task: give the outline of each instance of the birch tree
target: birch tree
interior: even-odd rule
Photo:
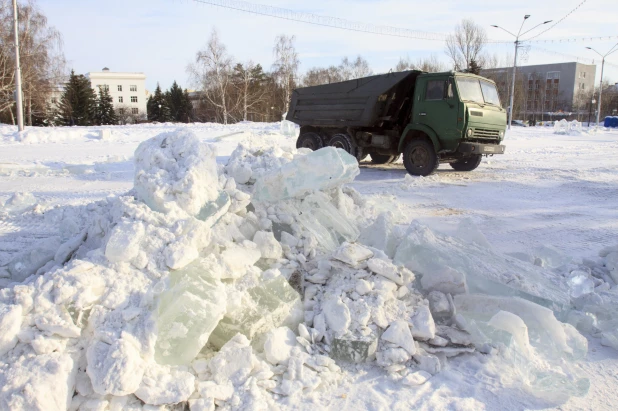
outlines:
[[[278,82],[282,89],[283,96],[284,111],[288,112],[291,94],[294,87],[294,80],[297,75],[298,68],[300,64],[294,44],[295,38],[294,36],[279,35],[275,40],[274,52],[275,62],[273,65],[273,71]]]
[[[226,47],[220,40],[216,29],[213,29],[209,40],[205,47],[196,54],[195,62],[188,67],[188,70],[193,82],[201,91],[203,96],[209,104],[216,108],[221,117],[224,124],[228,124],[232,107],[229,97],[229,93],[231,86],[232,62],[232,57],[228,55]]]

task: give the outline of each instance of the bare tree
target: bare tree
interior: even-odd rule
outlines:
[[[413,70],[420,70],[426,72],[438,72],[445,71],[446,69],[445,65],[441,62],[435,54],[431,54],[428,58],[419,58],[415,63],[408,57],[400,59],[395,68],[396,71]]]
[[[213,106],[217,109],[221,116],[224,124],[228,124],[231,107],[228,95],[231,87],[232,57],[227,54],[226,47],[220,40],[216,29],[213,29],[210,39],[203,49],[197,52],[195,62],[188,67],[188,71],[195,85],[200,88],[205,99]]]
[[[275,40],[275,44],[274,51],[275,61],[273,65],[273,71],[277,80],[283,91],[283,97],[284,111],[287,112],[289,108],[290,98],[293,87],[300,62],[294,45],[295,37],[293,36],[280,35]]]
[[[487,35],[484,29],[469,19],[465,19],[455,27],[455,32],[447,36],[446,41],[446,47],[445,51],[447,55],[451,60],[455,70],[461,71],[468,68],[472,60],[476,61],[481,68],[484,64],[483,48],[487,41]]]
[[[40,118],[47,116],[48,100],[54,86],[63,82],[65,78],[65,62],[62,50],[62,39],[60,33],[54,28],[49,26],[46,16],[40,11],[33,0],[28,0],[18,5],[18,22],[22,80],[27,124],[32,125],[33,117]],[[14,74],[13,27],[12,5],[10,0],[0,0],[0,113],[7,110],[13,118],[13,90],[15,89]]]
[[[316,85],[327,84],[359,78],[368,76],[372,74],[372,72],[367,61],[359,55],[355,60],[351,61],[348,57],[344,57],[340,65],[336,66],[332,65],[327,68],[318,68],[316,67],[308,70],[303,79],[303,84],[306,86],[312,86]]]

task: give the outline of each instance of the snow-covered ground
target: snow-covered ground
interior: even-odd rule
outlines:
[[[571,135],[558,135],[550,128],[515,128],[506,135],[507,154],[484,159],[477,171],[457,172],[443,164],[435,175],[425,178],[408,176],[402,164],[379,166],[361,163],[360,173],[350,185],[364,195],[367,202],[363,217],[369,221],[385,211],[391,211],[395,223],[405,225],[416,219],[436,231],[457,236],[461,221],[477,226],[495,252],[535,257],[544,246],[557,249],[559,258],[596,259],[601,249],[618,244],[618,130],[609,130]],[[189,128],[201,141],[216,145],[217,163],[225,165],[239,142],[250,148],[276,146],[289,149],[295,146],[295,138],[280,135],[279,124],[242,123],[228,126],[213,124],[174,125],[170,124],[108,127],[31,129],[19,136],[13,127],[0,125],[0,206],[0,239],[0,268],[8,263],[17,255],[43,239],[57,235],[66,219],[57,218],[61,211],[125,193],[134,187],[134,152],[140,143],[163,132]],[[590,380],[590,389],[586,397],[572,397],[565,403],[557,398],[540,398],[511,383],[516,377],[504,364],[478,356],[461,356],[450,360],[447,367],[424,384],[417,386],[403,386],[380,368],[370,365],[344,366],[343,380],[319,395],[309,395],[296,401],[282,398],[279,404],[293,408],[368,409],[538,409],[558,407],[562,409],[614,409],[618,403],[618,351],[600,345],[599,340],[588,336],[588,357],[575,363],[576,371]]]

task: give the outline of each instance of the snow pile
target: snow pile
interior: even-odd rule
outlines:
[[[32,194],[27,192],[23,193],[17,192],[12,194],[10,198],[5,201],[4,204],[0,203],[0,211],[5,213],[12,214],[16,214],[23,213],[33,208],[37,205],[38,201],[36,197]]]
[[[7,269],[16,283],[0,291],[0,408],[57,409],[152,409],[145,406],[186,403],[193,409],[270,409],[288,397],[318,395],[342,379],[340,364],[374,362],[404,386],[423,385],[446,366],[449,358],[459,355],[491,355],[494,360],[513,365],[533,394],[584,395],[587,382],[573,377],[565,361],[580,358],[586,350],[586,340],[569,324],[560,323],[546,306],[559,310],[569,305],[569,299],[590,296],[588,277],[574,274],[570,282],[553,272],[495,252],[480,232],[467,223],[461,229],[465,240],[441,235],[415,223],[407,227],[395,226],[389,213],[367,222],[365,200],[353,189],[342,186],[359,174],[357,161],[341,149],[253,149],[239,145],[226,166],[217,171],[214,149],[201,143],[187,130],[161,134],[141,144],[136,151],[135,188],[125,195],[91,204],[75,214],[59,215],[66,231],[12,260]],[[608,252],[605,263],[614,261]]]
[[[570,122],[565,119],[560,119],[562,120],[554,122],[554,134],[562,134],[569,135],[580,134],[583,132],[582,125],[579,121],[575,120]]]

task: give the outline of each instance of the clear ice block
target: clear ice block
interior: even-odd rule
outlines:
[[[188,364],[192,361],[207,342],[211,334],[225,313],[226,307],[226,295],[225,288],[221,282],[210,275],[207,269],[200,264],[199,260],[181,269],[170,272],[170,288],[161,296],[157,320],[158,336],[155,348],[156,359],[159,364],[179,365]]]

